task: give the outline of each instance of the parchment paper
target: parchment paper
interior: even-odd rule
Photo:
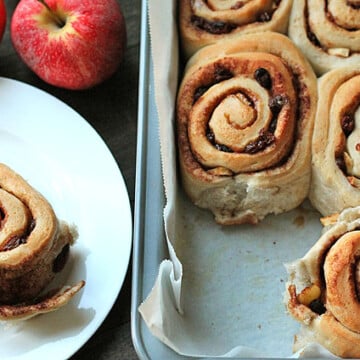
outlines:
[[[164,212],[164,223],[170,257],[160,264],[157,280],[151,292],[138,309],[151,333],[179,354],[191,356],[216,357],[309,357],[318,356],[336,358],[316,344],[312,344],[295,354],[292,353],[293,338],[300,326],[286,314],[283,299],[287,274],[283,264],[302,257],[318,238],[321,231],[320,216],[306,201],[301,207],[283,215],[270,216],[256,226],[247,225],[227,227],[216,225],[210,212],[195,207],[183,193],[176,170],[176,150],[174,118],[175,102],[179,72],[179,55],[176,22],[176,2],[171,0],[149,0],[149,18],[152,56],[154,65],[155,96],[158,113],[161,151],[165,191],[167,203]]]

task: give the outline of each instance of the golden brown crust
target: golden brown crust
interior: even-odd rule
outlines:
[[[198,206],[211,209],[218,223],[225,224],[256,223],[270,213],[280,213],[298,206],[307,195],[310,178],[310,143],[317,98],[316,79],[310,66],[302,55],[288,38],[278,33],[246,34],[235,40],[226,41],[203,48],[189,60],[178,92],[177,105],[177,128],[180,164],[184,187],[190,197]]]
[[[187,58],[195,52],[206,45],[227,39],[233,39],[242,34],[267,31],[286,33],[287,29],[292,0],[283,0],[279,1],[269,0],[258,0],[238,1],[226,2],[215,0],[206,1],[202,0],[179,0],[179,26],[181,42],[184,53]]]

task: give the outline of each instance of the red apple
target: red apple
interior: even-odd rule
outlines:
[[[5,30],[6,20],[6,10],[4,2],[4,0],[0,0],[0,41],[1,41]]]
[[[11,39],[15,49],[24,62],[41,78],[49,84],[59,87],[76,90],[90,88],[104,81],[114,74],[118,68],[123,57],[126,45],[126,30],[125,21],[118,0],[21,0],[16,7],[11,19],[10,30]]]

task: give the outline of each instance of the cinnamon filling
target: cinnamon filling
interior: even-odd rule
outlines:
[[[304,16],[307,36],[310,42],[315,46],[320,48],[324,51],[328,51],[332,55],[336,55],[342,57],[346,57],[350,56],[354,52],[349,49],[328,48],[321,43],[318,38],[315,31],[311,27],[309,20],[308,21],[309,17],[308,0],[305,5],[304,12]],[[348,25],[343,22],[339,23],[336,18],[331,12],[328,8],[328,1],[325,1],[324,8],[323,10],[325,14],[328,21],[334,24],[338,27],[343,29],[347,31],[358,31],[360,27],[356,27],[353,23]],[[360,2],[356,0],[350,1],[350,0],[345,4],[351,7],[356,10],[360,9]],[[342,50],[346,50],[346,52],[340,51]]]
[[[343,115],[340,120],[340,125],[345,138],[344,145],[340,147],[337,151],[335,155],[335,160],[338,167],[343,173],[344,175],[348,177],[349,181],[353,186],[358,187],[358,183],[357,179],[360,179],[360,174],[358,164],[358,157],[360,149],[360,142],[358,141],[359,127],[359,122],[360,112],[357,102],[355,105],[345,110]]]
[[[235,10],[239,9],[245,5],[243,1],[238,1],[236,4],[231,7],[231,10]]]
[[[309,305],[310,309],[314,312],[320,315],[324,314],[326,311],[326,309],[321,299],[315,299],[317,300],[313,300]]]
[[[277,94],[271,98],[268,105],[272,114],[272,119],[268,129],[261,129],[257,139],[247,144],[244,150],[245,153],[254,154],[263,150],[268,146],[274,143],[276,139],[275,138],[274,133],[276,129],[277,121],[277,117],[284,105],[288,103],[287,95],[281,95]],[[209,84],[200,86],[195,90],[193,98],[193,104],[212,86],[216,84],[229,79],[234,76],[231,70],[217,65],[215,68],[214,75]],[[260,67],[255,71],[253,75],[256,81],[263,87],[268,90],[271,90],[272,86],[272,81],[269,72],[264,68]],[[206,132],[206,136],[210,143],[215,146],[217,150],[230,153],[235,152],[231,148],[216,141],[215,135],[209,127]],[[244,94],[243,95],[250,106],[254,105],[251,99]]]
[[[236,24],[233,24],[220,21],[212,22],[198,16],[194,15],[191,18],[191,23],[196,27],[200,29],[215,35],[227,34],[234,30],[236,28]]]
[[[310,26],[309,22],[307,19],[309,18],[309,14],[308,5],[306,1],[304,12],[304,19],[306,19],[305,23],[307,36],[309,40],[314,46],[322,48],[320,41],[318,39],[315,34],[312,30]]]
[[[255,71],[254,76],[255,80],[263,87],[268,90],[271,89],[272,86],[272,82],[271,77],[269,73],[266,69],[263,68],[259,68]]]
[[[280,112],[282,108],[288,101],[286,96],[280,95],[276,95],[270,99],[269,104],[270,109],[273,115],[273,118],[271,122],[268,130],[264,129],[261,129],[258,139],[249,143],[244,150],[245,153],[254,154],[265,149],[268,146],[275,142],[275,138],[274,133],[276,128],[277,120],[277,116]],[[272,86],[272,82],[271,77],[269,73],[265,68],[259,68],[255,71],[254,76],[255,80],[264,88],[270,90]],[[233,152],[233,150],[225,145],[219,144],[216,143],[214,134],[209,128],[207,132],[207,137],[209,140],[218,150],[226,152]],[[250,104],[252,103],[251,99],[247,98]]]
[[[266,11],[260,14],[257,19],[258,22],[267,22],[271,21],[273,14],[275,10],[274,10],[270,12],[268,12]]]
[[[270,99],[269,105],[271,112],[272,110],[273,115],[278,115],[280,112],[282,108],[288,101],[286,97],[287,96],[280,95],[276,95],[276,96]]]
[[[360,9],[360,4],[359,0],[347,0],[347,4],[346,2],[347,6],[353,7],[352,8],[357,10]]]
[[[220,21],[210,21],[200,16],[192,15],[190,21],[193,26],[199,29],[215,35],[227,34],[232,32],[236,28],[241,26],[235,23],[231,23]],[[262,23],[271,21],[274,13],[280,5],[281,0],[275,0],[272,9],[266,11],[260,12],[256,18],[256,21]],[[237,10],[241,8],[247,4],[242,1],[238,1],[235,5],[231,6],[229,10]],[[248,23],[244,23],[243,26],[249,25]]]
[[[227,146],[223,144],[216,143],[215,136],[213,132],[209,129],[208,128],[207,135],[206,133],[207,138],[210,142],[212,144],[216,147],[217,150],[227,152],[233,152],[233,150]]]
[[[0,249],[0,251],[7,251],[12,250],[21,245],[26,243],[29,236],[35,227],[36,222],[33,218],[24,234],[12,236],[7,241]]]
[[[339,155],[335,155],[335,162],[339,169],[346,175],[346,166],[343,154],[337,154]]]
[[[275,141],[275,137],[274,134],[269,131],[262,129],[257,140],[249,143],[246,147],[245,150],[246,153],[253,154],[265,149],[266,147],[270,145]]]
[[[348,137],[354,129],[355,125],[354,116],[354,114],[345,114],[341,120],[341,127],[346,137]]]
[[[6,215],[3,209],[0,207],[0,230],[1,228],[1,222],[5,219]]]
[[[256,55],[242,55],[238,58],[229,56],[219,59],[196,70],[193,77],[189,77],[186,96],[188,104],[183,110],[186,115],[187,134],[191,148],[192,156],[207,170],[221,167],[231,170],[232,174],[260,171],[282,166],[289,160],[297,143],[296,138],[299,127],[300,113],[306,113],[310,103],[306,86],[300,84],[299,75],[291,67],[273,55],[263,61],[252,58]],[[266,158],[265,162],[258,161],[257,158]]]
[[[354,282],[355,286],[355,291],[357,299],[357,301],[360,301],[360,262],[359,263],[360,258],[356,258],[352,269]]]
[[[233,73],[228,69],[220,66],[216,66],[215,68],[213,77],[209,83],[204,85],[200,86],[195,90],[193,98],[193,103],[194,103],[212,86],[225,80],[229,79],[233,77]]]
[[[326,1],[325,8],[325,13],[328,20],[333,23],[337,26],[341,27],[347,30],[348,31],[355,31],[359,29],[357,28],[353,28],[350,26],[346,26],[344,23],[343,26],[337,22],[335,17],[333,15],[328,9],[328,5]],[[348,1],[346,5],[351,7],[356,10],[360,9],[360,3],[355,1],[356,2],[351,3]]]
[[[53,272],[56,273],[60,272],[64,267],[69,257],[70,249],[70,245],[68,244],[66,244],[62,249],[58,256],[56,258],[53,263]]]

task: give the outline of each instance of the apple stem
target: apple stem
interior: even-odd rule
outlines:
[[[38,1],[46,8],[56,23],[59,27],[63,27],[65,24],[64,20],[59,17],[49,6],[46,2],[45,0],[36,0]]]

